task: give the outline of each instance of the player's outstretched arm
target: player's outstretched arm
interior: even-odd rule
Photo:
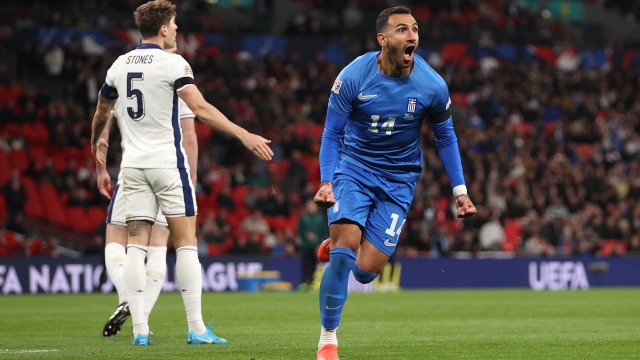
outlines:
[[[340,140],[343,135],[347,120],[347,116],[338,113],[338,112],[328,109],[320,150],[319,157],[321,177],[321,186],[313,200],[322,208],[329,208],[335,204],[335,200],[332,183],[334,178],[336,164],[337,164]]]
[[[106,164],[106,155],[100,152],[100,146],[108,146],[107,142],[101,137],[103,132],[107,126],[110,114],[118,98],[111,99],[104,97],[101,92],[99,96],[97,105],[92,124],[92,134],[91,138],[92,152],[98,164]]]
[[[100,163],[96,160],[97,183],[100,193],[107,198],[111,200],[111,179],[106,166],[106,158],[107,154],[108,146],[103,146],[100,144],[108,144],[110,129],[114,119],[113,112],[110,112],[106,125],[100,136],[101,140],[99,142],[99,152],[105,159],[105,163]]]
[[[249,132],[235,124],[228,119],[217,109],[206,101],[196,86],[184,86],[178,90],[178,95],[194,113],[199,119],[209,126],[237,138],[251,151],[259,158],[263,160],[271,160],[273,153],[268,145],[271,141]]]

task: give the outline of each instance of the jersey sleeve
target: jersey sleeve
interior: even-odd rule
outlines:
[[[450,108],[451,103],[447,86],[443,79],[439,78],[435,86],[431,105],[429,111],[429,118],[434,134],[441,161],[449,178],[452,189],[455,196],[467,193],[458,145],[457,138],[453,125],[452,116]]]
[[[451,101],[449,95],[448,88],[444,80],[440,79],[441,83],[437,84],[435,87],[435,92],[433,96],[431,105],[429,109],[429,119],[431,123],[441,123],[447,121],[451,115],[450,105]]]
[[[173,84],[175,91],[181,91],[185,87],[190,85],[194,85],[194,79],[192,70],[189,64],[183,57],[179,55],[175,55],[173,60],[170,65],[169,72],[169,80],[171,84]]]
[[[180,120],[188,118],[193,118],[196,116],[182,99],[178,98],[179,108],[179,118]]]
[[[117,90],[115,86],[115,74],[116,70],[114,69],[117,65],[118,61],[117,59],[108,71],[106,75],[105,82],[100,90],[100,94],[105,98],[113,100],[113,99],[117,99],[119,95]]]
[[[358,85],[351,74],[352,72],[350,67],[346,67],[337,77],[332,87],[328,105],[328,108],[343,116],[349,116],[352,110],[354,99],[356,98]]]

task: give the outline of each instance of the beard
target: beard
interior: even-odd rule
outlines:
[[[405,59],[404,47],[400,46],[393,46],[389,43],[389,52],[392,63],[396,66],[402,68],[406,68],[411,67],[412,62],[413,58],[412,55],[409,60]]]

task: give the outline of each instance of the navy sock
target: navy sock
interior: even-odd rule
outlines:
[[[349,273],[354,266],[356,255],[352,250],[345,248],[336,248],[330,251],[330,260],[329,264],[326,268],[321,281],[319,298],[321,323],[324,328],[330,330],[337,328],[339,324],[342,310],[346,301],[347,295]]]

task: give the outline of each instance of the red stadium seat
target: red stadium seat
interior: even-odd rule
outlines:
[[[32,147],[29,152],[29,153],[31,160],[35,162],[41,166],[43,166],[45,162],[47,157],[47,153],[44,147],[38,146],[34,147]]]
[[[602,245],[599,254],[601,256],[611,256],[615,249],[618,248],[618,253],[615,255],[622,255],[626,253],[627,247],[627,243],[625,240],[611,239],[605,239],[601,240]]]
[[[10,123],[6,125],[6,129],[5,130],[9,133],[10,137],[13,137],[17,135],[17,134],[21,134],[21,129],[20,125],[14,123]]]
[[[29,158],[26,153],[24,149],[13,149],[9,155],[9,161],[11,169],[18,169],[19,173],[23,173],[29,165]]]
[[[204,144],[208,142],[213,134],[215,130],[212,128],[199,121],[195,121],[195,128],[197,136],[198,144]]]
[[[237,208],[238,207],[244,207],[245,202],[245,198],[249,191],[248,190],[246,186],[235,186],[237,187],[231,189],[230,196],[233,200]]]
[[[36,238],[32,243],[29,250],[31,252],[31,256],[39,256],[44,255],[41,252],[44,245],[43,242],[44,241],[40,238]]]
[[[27,123],[22,126],[22,133],[25,140],[30,146],[43,146],[47,144],[49,135],[49,132],[45,124],[41,122],[37,122],[33,124]]]
[[[0,86],[0,107],[5,105],[11,97],[9,88],[8,88],[4,86]]]
[[[61,151],[57,152],[56,152],[51,155],[52,158],[54,163],[54,167],[55,171],[59,173],[63,171],[67,165],[67,158],[65,153]]]
[[[45,218],[45,215],[38,190],[33,179],[29,177],[23,177],[22,180],[27,196],[27,200],[25,204],[25,212],[30,215],[35,216],[39,218]]]
[[[592,156],[591,155],[593,149],[593,145],[589,144],[579,144],[578,147],[580,153],[584,159],[588,159]]]
[[[521,136],[528,137],[531,132],[532,128],[532,124],[529,122],[514,122],[509,124],[509,130],[512,131],[518,132]]]
[[[49,184],[44,184],[39,187],[40,196],[44,206],[46,218],[53,223],[57,225],[67,225],[67,217],[65,208],[63,207],[58,195],[53,185]]]
[[[320,176],[319,161],[317,157],[300,157],[303,165],[307,171],[307,176],[308,182],[312,183],[317,186],[320,182]]]
[[[13,86],[8,89],[9,96],[12,100],[17,101],[20,99],[23,93],[23,91],[21,87],[17,86]]]
[[[72,158],[76,160],[76,170],[79,166],[83,165],[83,161],[84,155],[83,157],[81,149],[75,147],[69,147],[64,150],[67,159],[68,159]]]
[[[522,222],[519,218],[513,219],[506,218],[504,222],[505,239],[501,246],[503,251],[507,251],[512,252],[516,251],[518,247],[522,241]]]
[[[289,226],[289,218],[288,218],[284,216],[275,216],[274,219],[273,224],[272,231],[282,231]]]
[[[219,171],[214,164],[212,167],[212,171],[216,171],[220,174],[215,181],[210,181],[209,186],[211,191],[210,196],[214,203],[218,195],[222,190],[225,185],[229,183],[229,176],[227,172]]]
[[[245,218],[251,214],[251,212],[247,209],[243,207],[239,207],[234,210],[229,212],[229,214],[228,221],[232,229],[232,231],[236,231],[238,228],[240,224]]]
[[[269,175],[270,180],[274,183],[279,183],[284,180],[287,176],[289,170],[290,164],[289,160],[272,160],[267,163],[267,171]]]
[[[67,207],[67,211],[69,224],[72,229],[84,232],[89,232],[95,230],[91,226],[89,219],[85,211],[82,207],[74,206]]]
[[[0,149],[0,186],[4,186],[5,183],[9,180],[10,176],[10,170],[9,159],[8,155],[3,151],[5,150]]]
[[[97,228],[106,221],[107,210],[102,207],[98,206],[90,206],[87,212],[87,220],[90,226],[91,230],[95,230]]]
[[[0,192],[0,224],[4,224],[6,213],[6,205],[4,196]]]

